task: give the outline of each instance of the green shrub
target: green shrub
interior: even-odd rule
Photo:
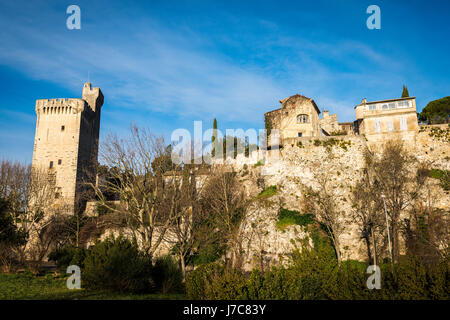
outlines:
[[[217,261],[223,254],[225,250],[225,246],[218,241],[214,241],[217,236],[216,234],[211,236],[210,242],[203,245],[199,247],[197,251],[192,255],[188,261],[189,265],[198,265],[210,263]]]
[[[245,296],[244,290],[245,286],[245,278],[242,272],[234,269],[230,269],[221,264],[215,263],[208,264],[202,265],[195,270],[189,273],[186,278],[186,292],[189,299],[194,299],[217,300],[224,299],[228,300],[237,299],[243,299]]]
[[[162,292],[164,294],[181,292],[183,287],[182,282],[183,278],[181,269],[179,264],[171,255],[168,255],[157,258],[154,265],[152,269],[152,278],[157,290]]]
[[[440,180],[440,185],[444,190],[449,191],[450,189],[450,171],[447,170],[433,169],[431,170],[430,171],[430,177],[435,178]]]
[[[302,226],[306,226],[314,223],[314,215],[310,214],[300,214],[300,212],[294,210],[290,210],[283,208],[281,208],[278,216],[277,227],[281,229],[283,229],[288,226],[291,225],[296,224]]]
[[[259,160],[255,165],[254,163],[254,167],[256,167],[264,165],[264,163],[263,162]]]
[[[133,293],[150,291],[153,286],[153,282],[151,278],[151,271],[152,267],[150,259],[149,259],[139,252],[137,245],[119,235],[119,237],[115,239],[111,237],[102,242],[97,242],[87,253],[84,262],[84,270],[82,270],[82,279],[84,287],[94,289],[101,289],[124,292],[133,292]]]
[[[86,256],[86,250],[84,249],[72,246],[67,246],[60,248],[53,251],[49,254],[49,260],[56,262],[57,267],[61,272],[65,272],[68,266],[72,265],[76,265],[83,269],[84,265],[84,260]]]
[[[353,260],[345,261],[338,265],[334,250],[331,246],[319,246],[316,250],[305,246],[300,250],[293,251],[289,265],[274,267],[264,273],[256,269],[246,278],[241,271],[226,268],[220,264],[213,264],[203,265],[188,275],[186,286],[188,298],[193,299],[239,299],[262,300],[280,299],[287,300],[319,300],[326,299],[349,300],[384,299],[390,300],[449,299],[449,265],[448,260],[443,260],[436,265],[426,266],[414,257],[404,257],[395,265],[392,271],[390,263],[385,263],[379,266],[381,270],[381,289],[367,289],[367,281],[369,276],[366,272],[367,264]]]
[[[258,198],[267,198],[273,196],[277,193],[277,187],[276,185],[272,185],[263,190],[257,197]]]

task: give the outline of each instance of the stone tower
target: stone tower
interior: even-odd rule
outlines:
[[[88,197],[88,187],[85,182],[95,182],[97,161],[101,110],[104,100],[103,94],[99,88],[92,88],[90,83],[85,83],[83,87],[82,98],[70,99],[63,98],[55,99],[42,99],[36,101],[36,109],[37,118],[32,166],[48,173],[49,179],[54,185],[54,190],[55,203],[65,203],[71,208],[83,208]]]

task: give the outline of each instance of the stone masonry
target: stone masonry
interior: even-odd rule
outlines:
[[[86,199],[84,195],[86,188],[85,182],[95,182],[101,109],[105,98],[99,88],[92,88],[90,83],[85,83],[83,87],[82,98],[70,99],[63,98],[55,99],[41,99],[36,101],[36,112],[37,118],[32,165],[33,169],[43,170],[51,177],[50,181],[54,182],[55,198],[55,204],[66,204],[72,211],[78,206],[83,207]]]

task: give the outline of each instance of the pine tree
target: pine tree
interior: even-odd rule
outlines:
[[[211,153],[212,157],[215,157],[215,144],[217,137],[217,121],[215,117],[214,119],[213,124],[213,128],[212,141],[211,139],[212,145],[212,149]]]
[[[404,84],[403,87],[402,98],[407,97],[409,97],[409,93],[407,88]]]

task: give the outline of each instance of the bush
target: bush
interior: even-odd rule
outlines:
[[[137,245],[128,240],[120,236],[115,239],[111,237],[102,242],[97,242],[93,247],[88,250],[84,263],[84,269],[82,273],[82,279],[85,287],[93,289],[103,289],[122,292],[131,292],[136,293],[149,291],[154,287],[151,275],[152,267],[150,259],[139,252]]]
[[[271,197],[277,194],[277,186],[275,185],[271,186],[270,186],[263,190],[257,197],[258,198],[266,198]]]
[[[209,264],[201,265],[195,270],[189,273],[186,278],[186,290],[188,299],[194,299],[217,300],[224,299],[226,300],[241,299],[245,298],[244,292],[245,284],[245,278],[242,272],[238,270],[227,268],[224,265],[216,263],[211,263]]]
[[[449,191],[450,189],[450,171],[446,170],[435,169],[431,169],[429,172],[429,176],[433,178],[441,180],[440,181],[440,185],[444,190]]]
[[[86,256],[86,250],[84,249],[72,246],[67,246],[60,248],[53,251],[49,254],[49,261],[55,261],[58,269],[62,272],[65,272],[68,266],[72,265],[76,265],[83,269],[84,265],[84,260]]]
[[[283,229],[287,226],[295,224],[302,226],[306,226],[315,222],[314,217],[312,214],[300,214],[300,212],[294,210],[290,210],[283,208],[281,208],[278,216],[278,220],[276,224],[278,228]]]
[[[392,272],[390,263],[381,265],[381,290],[367,288],[367,280],[369,276],[366,272],[367,264],[351,260],[338,265],[332,246],[320,246],[316,249],[304,247],[300,250],[293,252],[289,266],[275,267],[263,274],[259,270],[255,270],[247,277],[239,270],[228,269],[219,264],[203,265],[188,275],[186,284],[187,294],[190,299],[235,299],[268,300],[272,299],[297,300],[343,299],[348,300],[385,299],[389,300],[398,299],[404,300],[435,299],[449,299],[449,264],[447,259],[433,266],[424,266],[419,260],[409,256],[404,258],[397,264]]]
[[[170,293],[181,292],[183,288],[182,282],[183,278],[182,272],[179,264],[172,256],[168,255],[156,259],[154,266],[152,269],[152,277],[156,288],[164,294]]]

